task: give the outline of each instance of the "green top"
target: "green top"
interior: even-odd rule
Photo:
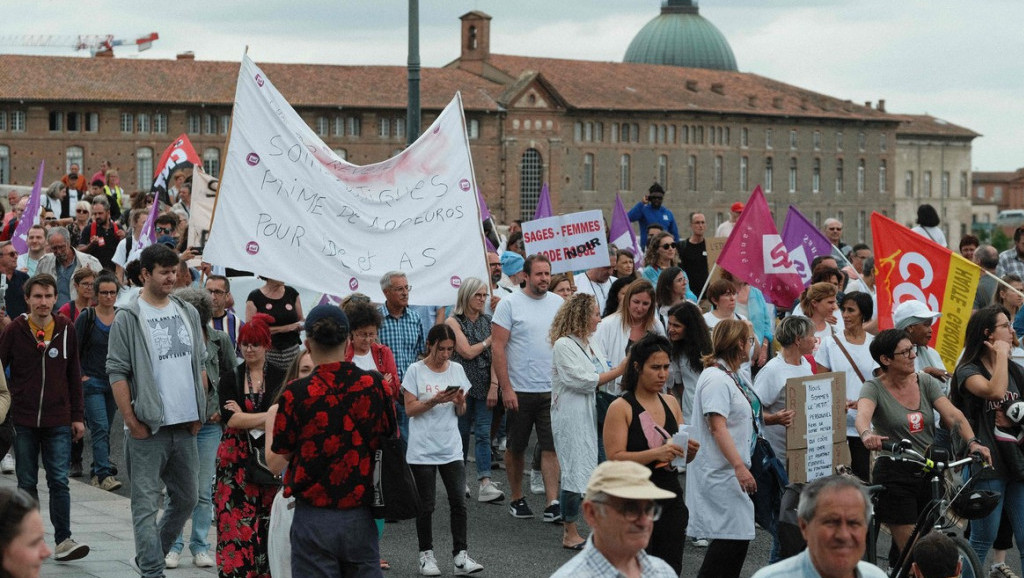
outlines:
[[[872,417],[873,433],[887,437],[889,441],[898,441],[905,438],[912,442],[912,449],[922,453],[934,440],[935,423],[934,404],[940,398],[946,397],[937,379],[919,371],[917,375],[921,393],[919,407],[912,409],[908,409],[898,402],[877,378],[870,379],[864,383],[859,398],[872,400],[877,405]]]

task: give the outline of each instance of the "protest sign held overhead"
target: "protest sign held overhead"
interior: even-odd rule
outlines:
[[[265,74],[247,57],[243,57],[236,92],[231,135],[210,234],[203,259],[213,264],[251,271],[266,277],[289,280],[289,284],[340,296],[357,290],[380,302],[384,299],[378,281],[386,271],[402,270],[416,290],[409,295],[412,305],[454,303],[463,278],[472,276],[488,280],[481,220],[460,95],[456,96],[418,140],[392,159],[360,167],[344,161],[327,146],[285,100]]]
[[[878,213],[871,213],[871,224],[874,247],[876,277],[877,315],[879,329],[893,328],[892,314],[898,305],[906,300],[917,300],[926,304],[932,312],[942,311],[942,316],[936,320],[938,330],[933,330],[930,345],[936,349],[947,367],[954,368],[963,346],[966,325],[971,313],[979,279],[979,267],[958,254]]]
[[[551,274],[600,267],[607,267],[609,262],[606,237],[602,212],[599,209],[549,217],[522,223],[523,238],[527,254],[543,253],[551,262]]]
[[[151,192],[155,193],[157,198],[166,204],[172,204],[168,192],[173,186],[169,181],[174,171],[179,168],[201,166],[201,162],[187,135],[183,133],[168,146],[161,155],[158,163],[155,168],[155,172]]]

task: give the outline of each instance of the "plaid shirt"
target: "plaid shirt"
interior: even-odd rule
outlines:
[[[383,319],[378,335],[380,343],[389,347],[393,353],[397,367],[399,380],[403,380],[406,369],[417,360],[418,356],[425,350],[425,346],[420,317],[416,312],[407,307],[401,317],[394,317],[387,308],[386,304],[381,304],[380,309]]]
[[[585,549],[574,557],[553,574],[550,578],[627,578],[618,569],[613,566],[593,544],[592,534],[587,540]],[[637,554],[637,559],[641,567],[641,575],[645,578],[679,578],[674,570],[665,562],[659,558],[648,555],[641,549]]]
[[[1016,247],[1013,247],[1000,253],[998,259],[998,265],[996,270],[996,274],[1001,277],[1007,274],[1015,274],[1024,277],[1024,260],[1018,257]]]

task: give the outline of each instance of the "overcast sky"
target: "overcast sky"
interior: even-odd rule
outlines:
[[[1013,170],[1024,166],[1024,76],[1021,72],[1024,38],[1018,27],[1024,19],[1024,0],[860,0],[702,0],[699,10],[730,40],[740,71],[754,73],[855,102],[886,100],[888,112],[931,114],[984,135],[974,141],[973,164],[976,170]],[[3,0],[4,33],[61,35],[111,33],[130,39],[156,30],[161,36],[150,51],[137,55],[132,48],[120,48],[119,58],[173,58],[176,53],[190,49],[202,60],[238,60],[246,45],[256,62],[300,62],[346,64],[405,64],[407,56],[407,3],[403,0],[251,0],[245,3],[234,0]],[[459,56],[459,16],[472,9],[493,15],[491,47],[497,53],[598,60],[620,61],[633,35],[659,12],[661,0],[421,0],[421,56],[424,66],[440,66]],[[0,46],[0,51],[70,56],[71,49]]]

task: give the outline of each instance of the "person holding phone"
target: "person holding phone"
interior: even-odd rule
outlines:
[[[458,416],[464,414],[466,407],[465,394],[471,386],[461,365],[449,360],[455,349],[456,335],[450,326],[438,323],[427,333],[427,357],[410,365],[402,382],[406,411],[409,417],[409,433],[407,459],[416,482],[422,504],[422,510],[416,521],[419,549],[419,574],[426,576],[441,576],[433,551],[432,516],[435,502],[437,473],[440,473],[449,500],[455,575],[461,575],[479,572],[484,568],[467,555],[467,511],[465,491],[465,472],[461,437],[458,427]]]

